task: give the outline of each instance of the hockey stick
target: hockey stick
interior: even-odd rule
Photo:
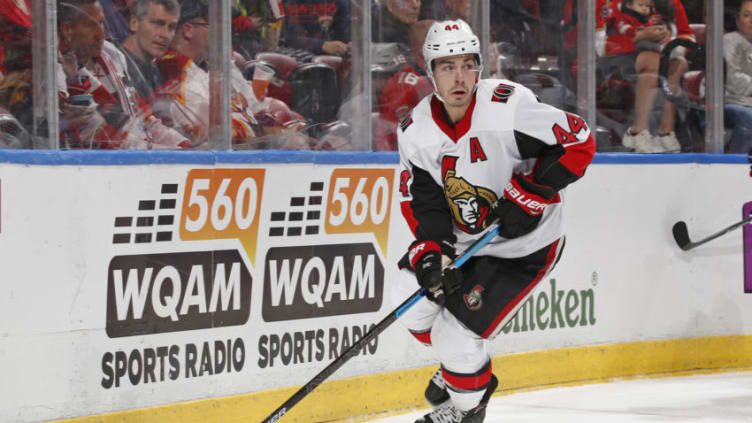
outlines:
[[[275,423],[295,405],[322,383],[351,358],[359,353],[361,348],[382,332],[423,297],[427,294],[427,288],[421,288],[413,294],[399,306],[366,333],[357,341],[295,393],[271,414],[262,421],[262,423]],[[491,240],[498,235],[499,227],[495,220],[484,234],[448,265],[448,267],[459,268]]]
[[[690,240],[686,223],[683,221],[679,221],[675,223],[672,229],[674,239],[680,248],[685,251],[689,250],[715,239],[731,231],[736,228],[748,223],[752,222],[752,216],[727,227],[705,238],[695,242]]]

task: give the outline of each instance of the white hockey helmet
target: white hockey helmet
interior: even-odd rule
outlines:
[[[472,54],[476,55],[479,67],[479,75],[482,71],[482,56],[480,50],[480,42],[478,38],[467,23],[460,19],[452,20],[436,22],[430,27],[426,36],[423,47],[423,55],[426,63],[427,73],[434,86],[437,97],[443,101],[438,94],[438,90],[435,83],[432,69],[434,60],[445,57],[466,54]]]

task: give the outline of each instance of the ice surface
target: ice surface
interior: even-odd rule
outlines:
[[[564,387],[494,396],[489,405],[485,423],[564,423],[568,422],[577,423],[678,422],[687,423],[752,422],[752,372],[736,372],[699,375],[625,380],[572,387]],[[376,423],[412,423],[429,410],[423,409],[408,413],[370,421]]]

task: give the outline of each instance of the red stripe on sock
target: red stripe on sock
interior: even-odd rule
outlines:
[[[486,387],[491,380],[492,372],[492,367],[489,361],[486,371],[475,375],[463,375],[453,374],[442,368],[442,373],[443,377],[447,383],[449,385],[456,390],[466,390],[477,391]]]

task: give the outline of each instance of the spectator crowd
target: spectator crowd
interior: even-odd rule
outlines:
[[[209,118],[209,31],[208,0],[57,0],[58,58],[55,68],[59,107],[59,132],[62,148],[111,149],[207,149]],[[233,149],[357,149],[347,108],[363,97],[352,76],[353,3],[347,0],[232,0],[231,124]],[[702,0],[596,0],[597,101],[597,131],[599,151],[633,151],[645,153],[703,151],[698,141],[704,132],[704,20]],[[428,29],[435,20],[462,19],[471,22],[480,15],[479,3],[468,0],[371,0],[372,149],[396,150],[398,124],[422,98],[433,93],[421,47]],[[541,100],[568,111],[576,109],[576,0],[505,0],[491,3],[489,53],[483,64],[492,77],[510,79],[531,87]],[[31,0],[0,0],[0,146],[27,146],[34,126]],[[752,0],[725,1],[730,23],[725,29],[724,52],[726,152],[747,153],[752,145],[749,135],[752,127]]]

